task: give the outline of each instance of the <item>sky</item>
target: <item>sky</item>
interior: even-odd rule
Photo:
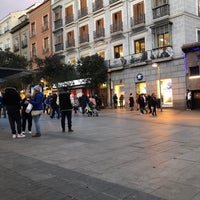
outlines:
[[[10,12],[21,11],[19,10],[24,10],[30,6],[37,2],[43,2],[43,0],[0,0],[0,20],[7,16]]]

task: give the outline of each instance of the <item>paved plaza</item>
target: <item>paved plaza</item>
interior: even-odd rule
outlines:
[[[81,114],[77,116],[73,116],[73,126],[74,132],[71,134],[61,132],[60,120],[56,119],[50,119],[48,115],[43,115],[41,121],[42,137],[38,138],[33,138],[28,134],[26,138],[12,139],[8,122],[8,119],[0,118],[0,199],[3,200],[165,200],[200,200],[200,111],[191,111],[164,109],[162,113],[158,108],[158,118],[153,118],[148,114],[140,115],[138,111],[131,111],[124,109],[106,109],[101,111],[99,117],[88,117]]]

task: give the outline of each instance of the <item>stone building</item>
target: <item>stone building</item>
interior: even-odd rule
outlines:
[[[162,97],[162,107],[184,108],[185,104],[186,77],[184,70],[184,60],[183,53],[181,48],[183,44],[198,41],[198,32],[200,28],[199,7],[199,1],[193,0],[189,1],[185,0],[180,1],[176,0],[110,0],[96,0],[92,1],[82,0],[52,0],[53,45],[53,52],[62,54],[65,58],[65,62],[75,64],[80,57],[94,54],[96,53],[104,57],[108,64],[108,82],[101,87],[100,94],[106,95],[107,101],[111,106],[112,96],[115,92],[119,97],[121,94],[125,95],[125,100],[124,104],[127,104],[129,93],[139,94],[142,93],[150,94],[155,91],[158,98]],[[152,67],[153,62],[157,64],[159,70]]]

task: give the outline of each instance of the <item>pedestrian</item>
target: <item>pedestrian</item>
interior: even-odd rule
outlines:
[[[59,105],[57,103],[57,95],[55,92],[53,95],[52,93],[52,98],[50,102],[50,104],[52,111],[50,117],[51,118],[53,119],[55,115],[56,112],[57,116],[57,119],[61,118],[60,117],[60,112]]]
[[[132,93],[130,93],[129,98],[129,106],[131,111],[135,110],[134,109],[134,98]]]
[[[117,94],[114,94],[113,96],[114,108],[117,109],[118,99]]]
[[[121,94],[119,100],[120,105],[120,109],[123,109],[124,96],[125,95]]]
[[[192,93],[188,88],[186,91],[186,108],[187,110],[191,110],[192,108]]]
[[[147,104],[149,110],[149,114],[153,113],[152,112],[151,103],[151,95],[149,93],[146,98]]]
[[[85,95],[87,94],[83,93],[79,100],[80,101],[80,105],[82,109],[82,114],[86,113],[85,112],[86,107],[89,102],[89,100],[88,96]]]
[[[6,108],[3,102],[3,94],[0,94],[0,117],[1,119],[2,111],[3,111],[4,118],[6,118]]]
[[[77,114],[79,105],[79,99],[75,93],[73,98],[74,98],[73,102],[74,100],[74,107],[73,105],[74,109],[74,113]]]
[[[151,106],[153,107],[152,114],[153,117],[157,117],[156,106],[157,108],[157,99],[155,93],[152,93],[151,98]]]
[[[28,123],[28,133],[31,134],[32,132],[31,133],[32,125],[32,118],[31,111],[29,112],[26,111],[28,105],[30,101],[31,95],[31,94],[27,92],[24,99],[21,102],[22,110],[21,110],[22,126],[22,133],[25,134],[26,127],[27,121]]]
[[[143,96],[143,94],[140,94],[138,98],[138,102],[140,109],[140,114],[144,114],[145,106],[145,102]]]
[[[41,89],[40,85],[36,85],[35,87],[34,85],[33,93],[31,97],[30,102],[33,106],[31,113],[32,111],[33,122],[34,120],[36,134],[31,137],[39,137],[41,136],[40,121],[41,114],[43,113],[43,102],[42,104],[43,97],[43,93],[39,90]]]
[[[21,98],[15,87],[8,87],[5,89],[5,93],[3,97],[3,102],[6,107],[7,112],[9,121],[13,139],[18,138],[22,138],[26,136],[21,132],[21,120],[20,111],[21,107],[20,102],[21,102]],[[16,125],[17,127],[17,132],[16,129]]]
[[[59,103],[61,114],[61,122],[62,132],[65,132],[65,120],[67,116],[68,126],[68,132],[73,132],[72,127],[72,108],[73,108],[70,95],[71,95],[67,87],[63,87],[63,89],[60,93],[59,91]]]

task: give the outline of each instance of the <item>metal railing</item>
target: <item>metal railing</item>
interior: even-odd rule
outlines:
[[[95,39],[103,37],[105,37],[105,30],[106,29],[102,28],[100,29],[99,29],[93,32],[94,38]]]
[[[79,19],[83,17],[88,15],[88,8],[86,7],[84,8],[83,8],[79,10],[78,11],[78,17]]]
[[[132,17],[131,18],[131,27],[133,27],[140,24],[144,24],[145,22],[145,14],[140,14],[140,15]]]
[[[59,20],[54,21],[54,28],[57,29],[62,27],[63,25],[63,20],[61,19],[57,19]]]
[[[110,30],[111,34],[114,33],[121,31],[123,31],[123,22],[117,22],[111,25],[110,26]]]
[[[55,50],[56,52],[62,50],[63,50],[63,43],[58,43],[56,44],[55,45]]]
[[[170,8],[169,4],[164,4],[158,7],[156,7],[152,9],[153,11],[153,19],[156,19],[170,14]]]
[[[89,34],[84,34],[79,37],[79,42],[82,43],[89,42]]]
[[[66,43],[66,48],[75,47],[75,40],[73,39],[69,40],[67,40]]]
[[[103,8],[103,0],[95,0],[95,2],[93,4],[93,12],[94,12],[102,8]]]

